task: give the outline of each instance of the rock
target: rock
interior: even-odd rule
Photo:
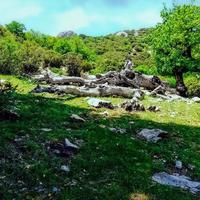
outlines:
[[[72,114],[70,118],[73,122],[85,122],[85,119],[84,119],[79,116],[75,114]]]
[[[155,143],[160,140],[168,134],[167,132],[160,129],[144,129],[138,133],[137,136],[142,139],[146,139],[149,142],[155,142]]]
[[[162,173],[157,173],[153,175],[152,179],[156,182],[163,185],[168,185],[176,187],[181,187],[179,188],[187,189],[194,194],[200,195],[200,182],[194,181],[192,181],[190,177],[182,176],[178,174],[172,175],[169,174],[165,172],[160,172]]]
[[[51,132],[53,130],[49,128],[42,128],[39,130],[46,132]]]
[[[200,98],[198,97],[194,97],[193,96],[192,101],[196,103],[200,103]]]
[[[195,169],[195,166],[190,164],[188,164],[188,169],[193,170]]]
[[[130,125],[134,125],[136,123],[134,121],[130,121],[129,123]]]
[[[116,128],[109,128],[110,131],[118,134],[118,133],[121,134],[125,134],[126,133],[126,129]]]
[[[14,111],[6,109],[2,109],[1,111],[0,109],[0,120],[12,120],[10,121],[15,120],[19,120],[20,119],[20,115]]]
[[[126,31],[121,31],[117,33],[116,32],[116,36],[128,37],[128,33],[124,32]]]
[[[145,109],[143,105],[141,104],[139,104],[139,102],[133,99],[131,101],[127,101],[121,104],[121,108],[125,109],[125,110],[130,112],[135,111],[145,111]]]
[[[154,105],[152,106],[150,106],[146,109],[149,110],[151,112],[159,112],[160,110],[160,108]]]
[[[144,92],[141,90],[139,89],[135,91],[133,98],[133,100],[142,100],[144,97]]]
[[[183,165],[181,161],[177,160],[175,163],[175,166],[176,168],[181,170],[183,167]]]
[[[106,101],[95,98],[89,98],[87,101],[89,105],[96,108],[100,108],[104,107],[110,109],[114,109],[114,107],[110,101]]]
[[[60,192],[60,188],[59,190],[58,188],[54,186],[52,189],[53,194],[54,193],[56,193]]]
[[[69,166],[63,165],[62,164],[61,169],[62,171],[66,172],[70,172]]]
[[[67,139],[66,138],[64,142],[65,148],[78,149],[80,148],[76,145],[72,143]]]
[[[0,79],[0,84],[2,84],[6,82],[6,80],[2,79]]]
[[[105,116],[105,117],[109,115],[110,114],[106,111],[105,111],[101,113],[100,114],[100,115]]]
[[[69,37],[77,35],[74,31],[69,30],[69,31],[60,32],[58,35],[58,37]]]

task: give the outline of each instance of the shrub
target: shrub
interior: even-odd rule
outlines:
[[[185,76],[185,81],[186,85],[188,88],[188,92],[189,96],[196,96],[200,97],[200,74],[192,73],[187,73]]]

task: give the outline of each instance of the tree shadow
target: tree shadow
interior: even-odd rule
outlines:
[[[182,173],[189,175],[196,179],[200,179],[200,165],[199,154],[200,146],[199,127],[181,125],[173,123],[160,123],[149,120],[141,119],[137,114],[118,116],[120,117],[103,117],[93,112],[89,109],[66,105],[63,100],[51,99],[39,96],[15,94],[13,105],[19,109],[20,119],[16,121],[0,121],[1,132],[0,137],[0,176],[3,177],[0,186],[0,193],[3,199],[31,199],[64,199],[77,200],[81,199],[88,200],[109,200],[113,199],[117,200],[129,199],[130,195],[134,193],[139,193],[146,194],[150,199],[191,200],[199,199],[184,190],[159,185],[152,182],[151,177],[155,172],[166,171],[171,173],[174,172],[174,161],[178,159],[182,160],[184,164],[184,170]],[[54,155],[49,155],[45,147],[45,141],[57,141],[67,138],[73,142],[84,141],[77,155],[69,161],[67,161]],[[169,137],[155,144],[141,140],[136,137],[137,132],[144,128],[157,128],[165,130],[169,132]],[[77,123],[70,120],[71,114],[77,114],[86,119],[86,123]],[[126,134],[114,133],[108,129],[111,127],[117,127],[126,129]],[[67,174],[59,169],[62,164],[70,165],[70,172]],[[196,165],[194,170],[188,170],[188,164]],[[43,131],[44,127],[51,131]],[[56,187],[59,191],[51,191]]]

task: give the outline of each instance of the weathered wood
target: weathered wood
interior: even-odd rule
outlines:
[[[38,86],[31,92],[37,93],[41,93],[45,92],[52,93],[62,93],[75,95],[80,96],[86,96],[101,97],[118,96],[126,98],[131,98],[135,95],[134,94],[139,90],[130,88],[125,87],[113,86],[105,86],[107,85],[102,86],[98,86],[94,88],[84,87],[85,86],[80,87],[72,86],[65,86],[57,85],[59,86],[46,87]]]

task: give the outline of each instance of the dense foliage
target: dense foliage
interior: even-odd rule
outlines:
[[[183,82],[183,73],[189,71],[195,71],[200,70],[200,54],[199,56],[200,48],[200,25],[199,21],[200,17],[200,6],[192,5],[184,5],[182,6],[175,6],[171,9],[164,9],[161,14],[163,19],[163,23],[157,25],[151,36],[152,41],[152,45],[155,52],[155,58],[158,70],[161,74],[174,74],[176,78],[177,84],[177,90],[182,94],[186,92],[186,89]]]

